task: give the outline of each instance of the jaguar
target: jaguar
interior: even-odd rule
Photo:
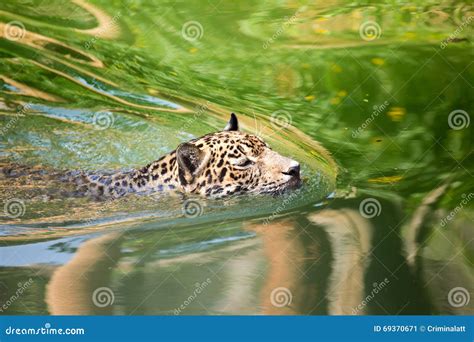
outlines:
[[[240,130],[238,119],[235,113],[231,113],[229,121],[222,131],[214,132],[181,144],[173,151],[167,154],[143,167],[126,171],[109,172],[73,171],[64,172],[61,176],[61,182],[66,182],[73,186],[75,195],[80,196],[88,196],[99,199],[114,197],[120,197],[130,194],[146,194],[159,192],[174,191],[182,193],[196,194],[208,197],[222,197],[237,194],[249,193],[258,194],[278,194],[288,190],[297,188],[301,185],[300,164],[296,161],[282,155],[271,149],[269,145],[256,135],[246,133]]]

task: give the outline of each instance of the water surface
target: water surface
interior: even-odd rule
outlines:
[[[472,5],[462,2],[365,3],[332,1],[321,4],[267,1],[258,3],[202,2],[70,1],[28,1],[0,3],[0,156],[2,165],[19,165],[41,170],[67,169],[100,170],[127,169],[146,165],[185,141],[223,128],[230,112],[237,112],[243,130],[261,136],[278,152],[302,162],[303,188],[279,197],[258,196],[215,200],[176,197],[135,196],[104,202],[48,195],[57,185],[28,176],[0,181],[3,209],[0,230],[0,314],[361,314],[474,314],[474,258],[472,125],[473,87]]]

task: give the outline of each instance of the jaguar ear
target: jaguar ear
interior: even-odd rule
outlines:
[[[178,174],[180,182],[184,186],[191,183],[194,178],[208,161],[209,157],[205,152],[201,150],[196,146],[190,143],[183,143],[178,147],[176,151],[176,155],[178,166]]]
[[[231,116],[229,121],[226,126],[225,125],[224,131],[238,131],[239,129],[239,125],[238,120],[235,114],[236,113],[231,113]]]

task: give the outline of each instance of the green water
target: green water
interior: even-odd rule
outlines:
[[[472,123],[474,90],[473,9],[467,2],[447,1],[440,5],[433,1],[394,2],[276,2],[58,1],[24,0],[0,2],[0,164],[23,165],[43,170],[63,169],[108,170],[143,166],[175,148],[180,143],[224,127],[230,112],[237,112],[243,130],[260,136],[280,153],[302,162],[303,188],[279,197],[246,197],[217,200],[191,198],[198,210],[191,214],[184,211],[186,201],[180,197],[132,196],[111,202],[96,202],[83,198],[65,198],[47,195],[58,186],[26,175],[15,180],[0,179],[3,210],[0,225],[0,314],[429,314],[474,314],[474,306],[473,153]]]

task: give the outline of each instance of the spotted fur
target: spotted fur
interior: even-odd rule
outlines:
[[[209,134],[182,144],[174,151],[142,168],[126,172],[120,172],[109,174],[95,174],[79,172],[67,174],[66,180],[74,182],[77,186],[77,191],[81,194],[98,197],[119,197],[131,193],[148,193],[173,190],[211,197],[221,197],[234,194],[249,193],[279,193],[286,189],[294,188],[300,186],[300,168],[298,163],[275,152],[259,137],[239,131],[237,117],[232,113],[231,118],[225,129],[219,132]]]

